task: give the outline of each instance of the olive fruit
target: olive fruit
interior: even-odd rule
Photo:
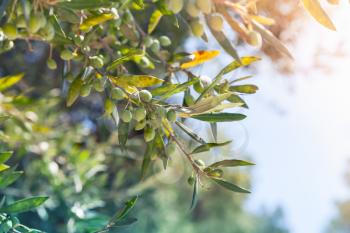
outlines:
[[[248,36],[248,40],[247,42],[251,45],[255,47],[261,47],[262,43],[262,39],[261,34],[255,31],[250,31],[252,32],[249,32]]]
[[[154,41],[153,39],[153,42],[150,48],[153,53],[158,53],[160,49],[160,42],[159,41],[155,39]]]
[[[201,160],[200,159],[196,159],[194,162],[200,167],[205,167],[205,163]]]
[[[201,37],[204,33],[204,28],[202,24],[201,24],[199,20],[194,20],[190,22],[190,24],[191,30],[194,35],[198,37]]]
[[[140,61],[139,63],[140,65],[141,66],[145,68],[146,68],[150,67],[151,63],[149,59],[147,57],[143,56]]]
[[[207,175],[212,177],[221,178],[223,175],[223,171],[220,169],[214,169],[209,171],[208,170]]]
[[[105,84],[105,80],[101,78],[97,79],[96,80],[94,83],[94,89],[98,92],[103,92],[104,90]]]
[[[153,42],[153,41],[152,37],[148,36],[146,36],[144,40],[144,43],[147,48],[151,47],[151,46]]]
[[[104,63],[103,58],[102,60],[101,56],[91,56],[90,58],[89,56],[89,61],[90,65],[94,67],[95,68],[99,69],[103,67]]]
[[[19,16],[16,20],[16,26],[19,28],[26,28],[27,26],[26,20],[24,15]]]
[[[55,60],[51,58],[50,57],[47,61],[47,65],[49,69],[53,70],[57,69],[57,64]]]
[[[164,47],[170,46],[171,44],[171,39],[170,41],[169,37],[165,36],[161,36],[159,39],[160,45]]]
[[[133,118],[137,121],[139,122],[145,119],[147,113],[145,109],[142,107],[138,107],[140,108],[136,108],[133,113]]]
[[[201,81],[200,80],[193,85],[194,90],[198,93],[202,93],[204,89],[204,87]]]
[[[134,129],[137,131],[144,129],[146,125],[146,120],[144,119],[145,120],[141,120],[141,121],[136,123]]]
[[[35,15],[31,15],[28,22],[28,31],[33,34],[38,32],[41,27],[42,27],[43,23],[44,23],[41,15],[39,14],[33,14]],[[46,18],[45,19],[46,21]]]
[[[175,152],[176,148],[176,144],[174,142],[170,141],[166,146],[166,153],[167,155],[171,155]]]
[[[152,94],[147,90],[141,90],[139,93],[139,95],[140,99],[144,102],[150,102],[152,99]]]
[[[123,110],[120,117],[121,117],[122,121],[126,122],[126,123],[130,122],[132,118],[132,114],[131,111],[127,110],[129,109],[124,109],[126,110]]]
[[[149,126],[146,126],[144,132],[144,138],[146,142],[149,142],[153,140],[155,136],[155,129]]]
[[[211,28],[216,31],[222,31],[223,27],[223,23],[224,23],[222,16],[218,14],[212,14],[211,16],[210,14],[209,20],[209,24],[210,28]]]
[[[8,39],[13,40],[17,38],[18,34],[18,32],[16,26],[12,24],[8,23],[6,24],[2,27],[3,32],[7,37]]]
[[[20,15],[29,15],[32,8],[30,2],[31,1],[22,1],[21,3],[23,2],[24,4],[18,4],[18,7],[16,7],[17,14]]]
[[[195,178],[192,176],[191,176],[187,179],[187,183],[190,185],[193,185],[195,182]]]
[[[65,49],[61,51],[60,56],[62,60],[66,60],[67,61],[73,59],[74,55],[73,52],[67,49]]]
[[[167,8],[171,11],[176,14],[180,12],[182,10],[183,6],[183,0],[167,0]]]
[[[200,78],[198,82],[193,85],[195,91],[199,93],[203,92],[204,88],[208,87],[211,83],[212,81],[210,77],[203,75],[201,76],[200,77]]]
[[[162,118],[166,117],[166,113],[167,113],[166,109],[162,107],[158,107],[156,110],[156,114],[161,118]]]
[[[111,92],[111,97],[116,100],[120,100],[124,99],[124,93],[122,89],[118,87],[116,87],[112,89]]]
[[[107,98],[104,103],[105,113],[108,114],[108,115],[113,113],[115,105],[114,105],[113,101]]]
[[[175,110],[171,109],[167,112],[167,119],[171,122],[175,122],[176,120],[176,114]]]
[[[46,40],[49,41],[53,40],[55,35],[55,31],[54,27],[51,23],[47,23],[46,26],[39,31],[41,36]]]
[[[85,97],[89,96],[91,91],[91,85],[83,85],[81,88],[80,92],[80,96]]]
[[[212,8],[212,4],[211,0],[196,0],[196,4],[197,6],[203,13],[208,14],[210,13]]]
[[[197,7],[193,2],[189,2],[186,7],[186,11],[191,17],[195,18],[199,16],[200,12],[200,11]]]
[[[184,101],[187,106],[189,106],[193,105],[195,101],[193,96],[189,94],[185,94]]]
[[[75,77],[72,72],[68,72],[65,76],[65,79],[67,79],[67,81],[72,82],[75,78]]]

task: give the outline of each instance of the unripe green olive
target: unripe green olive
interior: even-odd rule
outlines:
[[[44,14],[42,13],[37,13],[36,16],[38,18],[39,22],[41,28],[45,27],[47,23],[47,20]]]
[[[8,39],[13,40],[17,38],[18,34],[18,32],[16,26],[12,24],[8,23],[6,24],[2,27],[3,32],[7,37]]]
[[[204,161],[203,161],[200,159],[196,159],[194,162],[200,167],[205,167],[205,165]]]
[[[94,67],[95,68],[99,69],[103,67],[104,63],[103,59],[99,56],[91,56],[90,58],[89,56],[89,61],[90,65]]]
[[[98,92],[103,92],[105,88],[105,80],[102,78],[98,78],[100,79],[96,79],[94,83],[94,89]]]
[[[247,42],[251,45],[255,47],[261,47],[262,43],[262,39],[261,34],[255,31],[250,31],[248,35],[248,40]]]
[[[75,78],[75,77],[72,72],[68,72],[65,76],[65,79],[67,79],[67,81],[72,82]]]
[[[32,34],[33,34],[37,33],[42,26],[43,25],[43,21],[41,16],[39,15],[41,14],[33,14],[35,15],[31,15],[28,22],[28,31]]]
[[[125,122],[127,123],[130,122],[132,118],[132,114],[130,110],[126,109],[122,111],[121,115],[121,119]]]
[[[146,120],[144,120],[146,119],[142,120],[136,123],[134,129],[137,131],[144,129],[146,125]]]
[[[197,6],[203,13],[208,14],[210,13],[212,8],[212,4],[211,0],[196,0],[196,4]]]
[[[85,97],[89,96],[91,91],[91,85],[83,85],[81,88],[80,92],[80,96]]]
[[[111,97],[116,100],[120,100],[124,99],[124,93],[122,89],[118,87],[116,87],[112,89],[111,92]]]
[[[153,45],[153,41],[152,37],[148,36],[146,36],[144,40],[144,43],[147,48],[151,47],[152,43]]]
[[[24,15],[19,16],[16,20],[16,26],[19,28],[26,28],[27,26],[26,20]]]
[[[161,118],[167,117],[166,116],[167,112],[165,108],[161,107],[158,107],[156,110],[157,115]]]
[[[197,7],[193,2],[188,2],[187,6],[186,7],[186,11],[191,17],[195,18],[199,16],[200,12],[200,11]]]
[[[167,119],[171,122],[175,122],[176,120],[176,111],[172,109],[170,109],[167,113]]]
[[[167,8],[171,11],[176,14],[180,12],[182,10],[183,6],[183,0],[167,0]]]
[[[48,22],[45,27],[40,30],[39,32],[42,37],[47,41],[50,41],[54,39],[55,35],[55,31],[54,26],[50,23]]]
[[[200,80],[193,85],[194,90],[198,93],[202,93],[204,89],[204,87],[201,81]]]
[[[133,118],[137,121],[139,122],[145,119],[147,113],[145,109],[142,107],[138,107],[140,108],[136,108],[133,113]]]
[[[214,169],[212,170],[207,172],[207,175],[212,177],[221,178],[223,175],[223,171],[220,169]]]
[[[147,57],[143,56],[145,57],[142,57],[139,64],[141,64],[139,65],[145,68],[151,67],[150,66],[151,62],[150,61]]]
[[[186,96],[185,94],[184,100],[186,105],[189,106],[193,105],[195,101],[193,96],[189,94],[187,94]]]
[[[166,146],[166,154],[169,156],[173,154],[176,150],[176,143],[175,143],[172,141],[170,141]]]
[[[60,55],[61,59],[66,61],[70,60],[74,58],[74,56],[73,52],[67,49],[65,49],[61,51]]]
[[[190,24],[191,30],[192,32],[195,36],[200,37],[204,34],[204,28],[202,24],[201,24],[199,20],[193,20],[193,22],[192,20]]]
[[[171,44],[171,39],[170,41],[169,37],[165,36],[161,36],[159,39],[160,45],[164,47],[170,46]]]
[[[113,101],[107,98],[104,103],[105,113],[109,115],[113,113],[115,106]]]
[[[155,136],[155,129],[149,126],[146,126],[144,132],[144,138],[146,142],[149,142],[153,140]]]
[[[50,57],[47,61],[47,65],[49,69],[53,70],[57,69],[57,64],[55,60],[51,58]]]
[[[195,182],[195,178],[192,176],[191,176],[187,179],[187,183],[192,186]]]
[[[160,49],[160,42],[159,41],[155,39],[154,41],[153,39],[153,42],[150,48],[153,53],[158,53]]]
[[[222,16],[218,14],[212,14],[211,16],[210,14],[209,20],[209,24],[210,28],[211,28],[216,31],[222,31],[223,27],[223,23],[224,23]]]
[[[144,102],[150,102],[152,99],[152,94],[147,90],[141,90],[139,93],[139,95],[140,99]]]

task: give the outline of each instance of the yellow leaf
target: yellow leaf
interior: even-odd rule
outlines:
[[[99,24],[101,24],[107,21],[115,18],[116,16],[114,14],[106,13],[107,14],[103,14],[95,16],[90,17],[85,20],[84,21],[80,26],[79,28],[83,31],[88,31],[90,28]]]
[[[25,74],[21,73],[20,74],[8,76],[1,78],[0,79],[0,91],[6,90],[8,88],[12,86],[18,82],[23,78],[24,75]]]
[[[108,76],[108,77],[112,82],[112,83],[125,89],[128,93],[133,93],[137,91],[136,87],[142,88],[147,87],[149,87],[155,85],[160,84],[164,81],[163,80],[153,76],[149,75],[127,75],[129,76],[124,76],[118,77]]]
[[[307,11],[321,24],[329,29],[333,30],[335,31],[336,29],[334,25],[326,13],[322,8],[318,0],[302,0],[304,6]]]
[[[193,57],[195,57],[191,61],[181,64],[181,68],[183,69],[187,69],[193,67],[194,67],[207,61],[212,59],[218,55],[219,55],[220,51],[216,50],[211,50],[213,51],[197,51],[192,53]]]
[[[271,18],[266,17],[257,15],[250,15],[249,17],[253,20],[254,20],[259,23],[265,25],[269,25],[267,26],[273,25],[275,24],[275,20]]]

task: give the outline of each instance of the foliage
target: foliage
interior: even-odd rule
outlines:
[[[152,169],[159,160],[165,170],[177,149],[183,154],[191,168],[189,182],[193,187],[192,208],[197,202],[197,194],[207,181],[237,193],[250,193],[247,189],[241,187],[223,177],[229,167],[249,166],[253,163],[231,158],[223,161],[216,161],[208,166],[200,159],[195,159],[194,155],[209,151],[213,148],[226,146],[229,142],[218,142],[217,137],[217,123],[243,120],[246,116],[238,112],[240,108],[248,108],[241,95],[255,93],[259,88],[252,84],[236,84],[250,77],[230,79],[227,74],[251,65],[260,59],[254,56],[240,56],[224,29],[224,21],[244,41],[253,46],[260,47],[264,41],[272,45],[281,53],[291,58],[291,53],[268,28],[275,21],[259,12],[256,1],[242,1],[237,3],[232,1],[206,0],[187,1],[177,0],[136,1],[122,0],[5,0],[0,3],[0,52],[9,57],[11,69],[0,81],[1,92],[20,81],[42,71],[42,67],[32,67],[24,73],[17,58],[20,48],[35,52],[47,49],[41,65],[46,64],[55,80],[41,79],[28,79],[29,88],[23,86],[8,94],[1,96],[0,112],[4,118],[10,117],[1,128],[1,140],[16,151],[17,158],[24,158],[23,167],[28,167],[29,177],[34,177],[38,168],[43,170],[43,176],[23,182],[23,187],[30,193],[32,187],[57,198],[36,212],[48,222],[45,227],[52,233],[56,224],[50,224],[50,210],[62,209],[61,224],[57,231],[77,232],[110,231],[114,226],[136,222],[124,217],[137,200],[132,198],[121,211],[109,223],[110,209],[101,215],[94,211],[109,201],[117,208],[116,200],[110,197],[101,202],[94,194],[103,195],[99,189],[105,191],[106,186],[115,188],[116,167],[126,171],[125,166],[138,165],[141,169],[140,175],[117,181],[120,186],[129,186],[150,177]],[[207,42],[206,27],[218,43],[233,59],[213,78],[196,75],[192,69],[217,57],[219,50],[179,51],[178,47],[188,31]],[[98,117],[88,115],[85,120],[76,120],[87,107],[89,114],[97,114],[90,109],[96,99],[103,100],[103,117],[108,121],[104,132],[92,132]],[[305,8],[319,21],[329,28],[333,26],[317,1],[304,1]],[[214,140],[209,142],[185,124],[194,120],[210,123]],[[3,208],[3,212],[27,210],[40,204],[45,199],[27,199]],[[106,155],[125,156],[133,162],[121,163]],[[68,110],[64,110],[59,97],[63,92]],[[129,155],[143,153],[142,159]],[[63,120],[53,110],[66,115]],[[39,157],[35,159],[27,158],[28,153]],[[105,193],[113,196],[115,190],[111,189]],[[135,170],[128,169],[129,174],[136,174]],[[162,29],[162,23],[167,24],[167,30]],[[124,195],[121,201],[134,195]],[[62,92],[53,89],[63,86]],[[187,136],[194,140],[186,143]],[[25,203],[26,209],[17,208]],[[115,129],[112,133],[106,129]],[[37,88],[33,93],[31,87]]]

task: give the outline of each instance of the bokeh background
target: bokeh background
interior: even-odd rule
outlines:
[[[203,156],[208,161],[224,157],[249,159],[258,164],[251,169],[232,169],[231,179],[253,190],[251,195],[233,194],[214,187],[208,190],[202,190],[197,207],[193,211],[189,211],[192,189],[185,183],[190,172],[180,154],[171,159],[171,168],[164,173],[157,164],[153,169],[153,175],[139,184],[139,167],[144,149],[136,134],[134,142],[129,144],[127,153],[115,144],[116,138],[113,122],[103,117],[103,103],[98,94],[79,100],[79,104],[69,109],[65,108],[61,97],[65,95],[66,85],[61,79],[61,69],[55,72],[47,70],[45,63],[49,48],[41,43],[34,43],[34,52],[28,52],[26,42],[16,42],[16,50],[0,56],[0,76],[21,71],[26,71],[26,78],[18,88],[27,94],[17,102],[22,113],[33,120],[34,125],[7,124],[5,130],[14,140],[9,141],[10,146],[16,148],[16,157],[11,163],[18,163],[25,174],[23,179],[6,192],[16,197],[29,194],[47,194],[51,197],[46,206],[22,216],[25,223],[49,232],[90,232],[91,227],[100,224],[112,214],[126,198],[136,194],[141,194],[139,202],[132,215],[140,219],[135,225],[121,229],[117,232],[158,233],[204,233],[208,232],[241,233],[350,233],[350,179],[348,175],[350,152],[349,134],[350,130],[350,80],[349,73],[350,57],[349,4],[345,0],[338,6],[325,6],[337,27],[337,32],[330,31],[317,24],[296,2],[280,0],[276,1],[261,0],[261,7],[267,10],[277,23],[272,29],[293,53],[294,61],[282,56],[271,47],[264,45],[262,51],[242,44],[237,45],[240,55],[259,55],[264,59],[257,65],[234,73],[232,78],[254,73],[254,79],[249,81],[259,86],[259,92],[245,98],[251,108],[244,111],[249,117],[241,123],[220,124],[219,130],[221,139],[234,138],[232,146]],[[232,59],[223,52],[219,58],[194,70],[196,74],[212,77]],[[190,51],[206,48],[220,48],[216,43],[206,44],[197,38],[176,38],[176,45],[181,45],[183,50]],[[210,137],[208,129],[191,122],[193,128]],[[237,39],[232,32],[232,40]]]

